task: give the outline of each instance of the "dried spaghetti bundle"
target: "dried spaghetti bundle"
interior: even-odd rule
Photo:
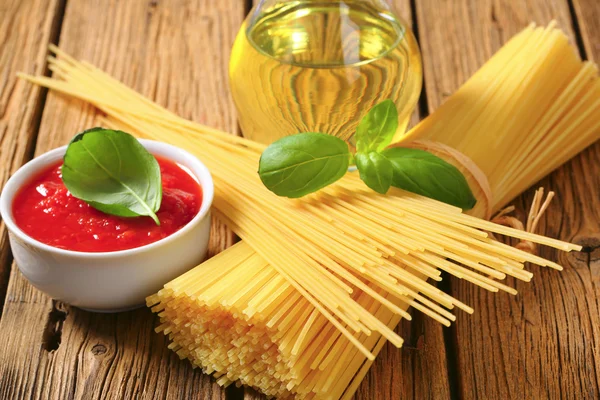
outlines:
[[[460,209],[396,189],[390,196],[381,196],[366,189],[357,177],[350,174],[334,185],[301,200],[280,199],[264,188],[255,171],[263,146],[204,127],[179,118],[92,67],[60,54],[60,60],[51,59],[51,68],[59,79],[29,78],[35,82],[91,102],[106,113],[103,123],[138,135],[162,140],[186,148],[204,161],[215,176],[215,206],[217,213],[244,241],[169,283],[147,302],[162,317],[160,329],[172,339],[172,348],[207,372],[215,374],[222,385],[237,381],[253,386],[270,395],[329,398],[350,397],[386,338],[399,347],[403,340],[392,330],[401,317],[410,318],[406,311],[411,305],[446,325],[456,317],[449,311],[456,307],[472,313],[471,308],[428,284],[426,278],[439,280],[440,269],[490,290],[516,291],[498,281],[509,275],[527,281],[532,275],[523,269],[525,261],[560,269],[559,265],[492,240],[485,231],[496,232],[570,251],[578,246],[503,227],[462,214]]]
[[[469,157],[485,173],[491,189],[491,211],[495,212],[530,186],[600,138],[600,83],[597,66],[590,62],[582,62],[566,36],[551,23],[547,28],[530,26],[510,40],[478,71],[431,115],[410,131],[402,141],[407,142],[418,139],[425,139],[443,143]]]
[[[158,294],[149,298],[148,303],[159,303],[152,309],[160,314],[163,322],[157,329],[169,335],[173,342],[170,347],[182,358],[188,358],[207,373],[214,373],[219,384],[226,385],[238,379],[243,383],[258,388],[268,395],[283,397],[294,395],[302,397],[340,398],[347,388],[348,384],[364,361],[364,356],[348,342],[340,339],[338,331],[288,283],[243,241],[198,267],[167,284]],[[366,310],[389,324],[394,315],[358,291],[354,296],[359,303],[366,305]],[[369,348],[375,346],[376,338],[362,335],[357,338]]]

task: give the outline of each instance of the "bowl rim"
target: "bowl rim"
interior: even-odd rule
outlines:
[[[210,211],[214,196],[214,184],[210,170],[196,156],[181,148],[167,143],[146,139],[137,139],[149,152],[154,153],[186,167],[198,183],[202,191],[202,204],[196,216],[179,230],[168,236],[157,241],[136,248],[106,252],[88,252],[62,249],[44,243],[33,238],[20,229],[14,220],[12,213],[12,204],[16,194],[23,184],[18,185],[17,181],[21,180],[25,182],[52,162],[60,160],[66,151],[67,145],[51,150],[29,161],[23,165],[9,178],[4,186],[0,195],[0,215],[6,226],[8,231],[30,246],[57,255],[93,259],[102,259],[132,256],[151,251],[168,244],[182,237],[207,217]],[[173,158],[185,159],[185,163],[178,161]]]

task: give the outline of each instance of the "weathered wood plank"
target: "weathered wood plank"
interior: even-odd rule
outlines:
[[[46,91],[17,80],[16,71],[24,71],[34,74],[46,74],[45,62],[46,48],[49,42],[56,40],[63,11],[63,2],[59,0],[46,1],[34,0],[25,0],[17,2],[1,2],[0,7],[0,36],[2,40],[0,51],[0,186],[4,185],[9,176],[26,161],[31,155],[40,119]],[[0,227],[0,316],[1,316],[10,273],[10,254],[5,226],[1,222]]]
[[[597,245],[600,232],[600,144],[596,144],[538,184],[557,192],[557,197],[543,219],[539,232],[550,236],[587,244],[589,253],[567,255],[543,248],[539,253],[566,266],[563,272],[531,267],[535,277],[531,284],[509,280],[508,284],[516,286],[520,295],[492,294],[456,279],[452,280],[452,294],[477,309],[473,316],[460,316],[454,328],[460,393],[462,398],[506,399],[511,398],[595,398],[599,389],[600,354],[596,351],[600,344],[600,326],[598,273],[600,266]],[[510,37],[532,21],[543,24],[555,19],[576,44],[567,1],[530,0],[526,2],[516,1],[427,1],[418,2],[418,18],[425,63],[426,86],[430,110],[434,109],[465,80]],[[516,201],[522,216],[531,203],[532,190]],[[587,39],[589,43],[598,43],[599,37]]]
[[[153,332],[155,317],[146,309],[117,314],[93,314],[53,302],[49,298],[32,288],[13,266],[4,315],[0,323],[0,337],[7,339],[0,355],[0,393],[8,393],[2,398],[174,398],[224,399],[226,393],[211,379],[167,349],[165,338]],[[183,116],[232,132],[236,130],[236,116],[228,92],[226,75],[229,51],[235,34],[243,18],[243,2],[235,0],[212,1],[208,0],[186,1],[177,0],[124,2],[99,0],[95,1],[74,1],[67,4],[60,40],[60,47],[78,58],[86,59],[148,96]],[[96,112],[90,106],[50,93],[44,109],[36,151],[36,155],[64,144],[77,132],[96,124]],[[232,236],[219,227],[213,234],[212,253],[231,243]],[[27,65],[43,59],[29,56]]]

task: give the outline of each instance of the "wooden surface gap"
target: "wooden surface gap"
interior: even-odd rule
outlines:
[[[242,387],[238,387],[234,384],[233,384],[229,386],[228,386],[225,391],[225,399],[228,400],[244,400],[244,395],[245,389]]]
[[[62,339],[62,332],[63,326],[68,314],[64,307],[60,302],[53,299],[52,302],[52,307],[47,316],[45,328],[43,332],[42,343],[42,348],[48,352],[56,351],[59,347]]]
[[[446,368],[449,387],[450,399],[455,400],[464,398],[461,392],[459,372],[460,364],[458,360],[457,337],[456,326],[453,322],[449,327],[442,327],[444,345],[446,353]],[[452,276],[446,272],[442,272],[442,280],[437,283],[437,287],[445,293],[452,293]],[[468,317],[468,314],[456,308],[453,311],[457,318],[463,318]]]
[[[244,12],[247,17],[248,14],[251,10],[253,6],[253,0],[243,0],[244,2]]]
[[[423,78],[422,87],[419,99],[417,106],[417,111],[419,115],[420,119],[425,119],[429,114],[429,109],[427,99],[427,93],[425,83],[426,77],[423,72]],[[417,0],[410,0],[410,15],[411,19],[410,23],[412,27],[413,32],[420,49],[421,47],[421,39],[419,30],[418,17],[418,12],[416,4]]]
[[[572,13],[574,13],[574,17],[577,21],[577,25],[579,29],[586,55],[588,60],[595,60],[597,63],[600,58],[600,2],[596,0],[571,0],[570,3],[572,6]]]
[[[568,5],[571,18],[572,25],[575,37],[576,44],[582,59],[587,60],[589,59],[585,46],[581,29],[577,16],[576,10],[575,9],[573,0],[567,0]]]

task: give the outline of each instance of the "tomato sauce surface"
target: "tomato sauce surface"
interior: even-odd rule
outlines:
[[[13,203],[13,216],[18,227],[31,237],[46,244],[62,249],[85,252],[109,252],[137,248],[160,240],[176,232],[187,224],[198,214],[202,201],[202,191],[200,185],[193,177],[174,162],[160,157],[156,157],[161,171],[163,194],[161,205],[157,215],[160,222],[160,227],[149,217],[138,217],[128,218],[109,215],[95,209],[83,201],[72,196],[64,185],[61,176],[62,160],[40,172],[18,191]]]

